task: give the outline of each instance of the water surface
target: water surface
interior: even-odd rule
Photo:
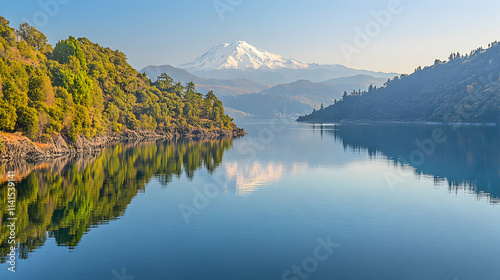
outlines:
[[[239,121],[250,135],[232,140],[192,142],[161,142],[124,143],[108,148],[98,155],[28,165],[19,163],[2,165],[1,173],[14,169],[20,179],[17,204],[19,256],[15,274],[7,271],[6,191],[4,186],[0,194],[2,214],[0,279],[133,279],[209,279],[441,279],[498,279],[500,268],[497,264],[500,253],[500,209],[498,205],[500,193],[500,133],[497,127],[426,125],[422,124],[316,125],[267,120]],[[330,249],[321,245],[326,242],[334,243]]]

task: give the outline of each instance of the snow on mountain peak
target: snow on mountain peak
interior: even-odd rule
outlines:
[[[305,69],[309,67],[307,64],[259,49],[251,45],[244,41],[233,41],[235,42],[222,44],[213,48],[203,55],[192,62],[180,65],[177,67],[193,71],[206,71],[215,70],[236,69],[240,70],[255,69],[266,69],[270,70],[279,69]]]

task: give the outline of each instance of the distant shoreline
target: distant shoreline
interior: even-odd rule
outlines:
[[[366,124],[414,124],[437,125],[453,125],[474,126],[490,126],[495,127],[498,125],[495,123],[455,123],[441,122],[419,121],[349,121],[331,122],[309,121],[302,121],[297,119],[296,122],[304,123],[317,124],[331,124],[329,125],[337,124],[357,124],[361,125]]]

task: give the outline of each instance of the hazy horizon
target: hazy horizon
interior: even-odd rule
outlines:
[[[90,1],[52,0],[30,1],[4,3],[1,14],[17,27],[26,20],[48,36],[49,42],[53,45],[69,36],[89,38],[93,42],[124,52],[132,66],[139,70],[148,65],[177,65],[190,62],[219,44],[241,40],[264,50],[307,63],[330,64],[340,64],[353,68],[387,72],[411,73],[416,67],[430,65],[437,59],[445,60],[451,52],[467,53],[498,39],[488,27],[500,22],[495,13],[500,7],[500,3],[492,1],[414,1],[408,0],[394,1],[362,1],[343,3],[332,3],[328,1],[318,1],[314,4],[297,1],[275,1],[271,3],[263,1],[226,0],[168,1],[150,1],[146,3],[128,0],[117,3]],[[341,49],[347,46],[352,52],[349,56]],[[363,44],[355,44],[358,38],[364,38]]]

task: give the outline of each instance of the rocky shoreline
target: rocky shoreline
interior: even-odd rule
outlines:
[[[172,132],[138,131],[126,130],[121,133],[112,133],[90,139],[80,135],[75,142],[56,134],[50,139],[44,142],[34,142],[20,133],[0,133],[0,139],[3,145],[3,150],[0,154],[0,161],[5,162],[16,160],[23,160],[29,162],[35,162],[46,159],[51,159],[74,155],[81,155],[97,153],[107,146],[119,142],[132,140],[137,141],[166,140],[195,140],[212,139],[233,138],[243,136],[247,134],[243,129],[237,128],[230,130],[219,129],[215,130],[210,130],[202,128],[192,128],[194,129],[179,130]]]

